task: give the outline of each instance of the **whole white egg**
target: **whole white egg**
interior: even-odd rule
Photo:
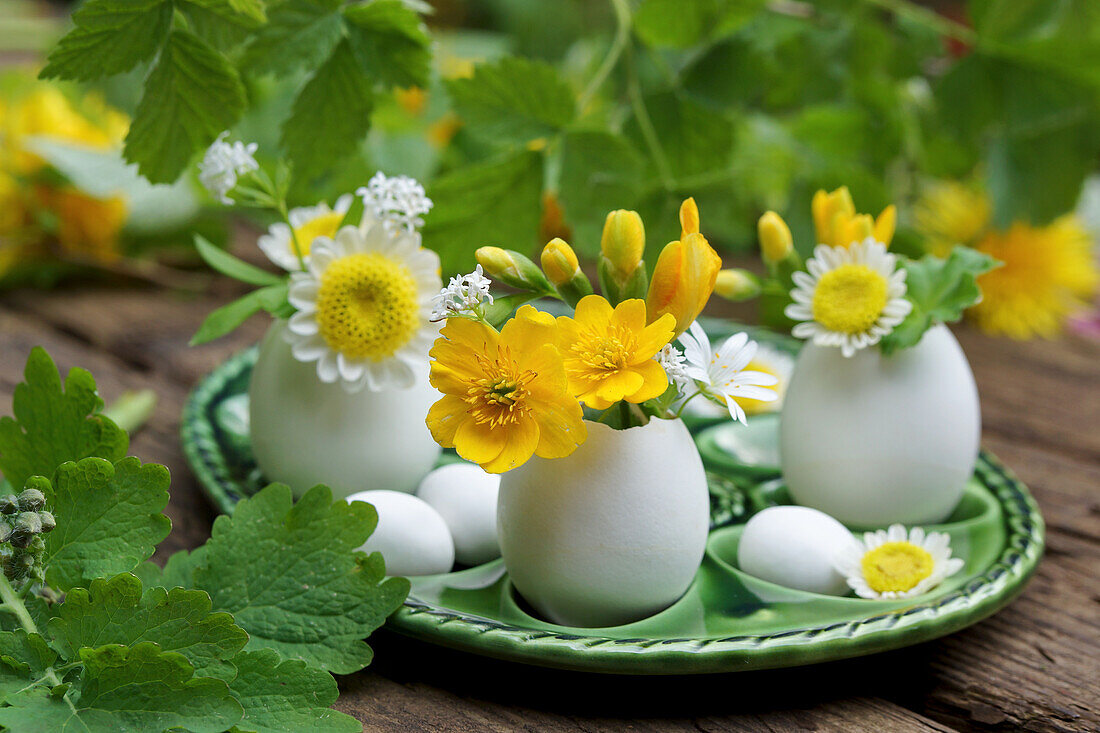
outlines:
[[[466,463],[455,463],[435,469],[423,479],[415,494],[437,510],[449,527],[454,543],[456,560],[463,565],[478,565],[500,557],[500,548],[497,534],[496,517],[500,476],[487,473],[477,465]]]
[[[738,545],[738,563],[741,570],[750,575],[786,587],[816,593],[832,595],[847,595],[849,591],[843,576],[833,568],[833,559],[842,548],[855,541],[850,531],[837,520],[818,510],[800,506],[775,506],[763,510],[752,517],[745,525]]]
[[[454,543],[447,525],[442,516],[422,499],[407,493],[388,490],[372,490],[355,493],[345,498],[348,502],[363,501],[375,506],[378,516],[378,524],[373,534],[360,549],[365,552],[381,552],[385,560],[387,574],[393,576],[420,576],[450,572],[454,563]]]

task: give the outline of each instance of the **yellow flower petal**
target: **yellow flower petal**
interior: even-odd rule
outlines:
[[[490,461],[481,463],[482,468],[489,473],[503,473],[525,463],[534,453],[540,441],[540,430],[538,422],[532,417],[520,421],[508,430],[507,439],[497,457]]]
[[[679,218],[681,225],[681,240],[687,237],[687,235],[700,232],[700,220],[697,205],[694,198],[689,198],[682,202],[679,212]]]
[[[466,404],[461,398],[453,395],[447,394],[430,408],[426,421],[426,423],[435,441],[445,448],[453,448],[455,435],[461,423],[468,419],[465,412]]]
[[[635,367],[637,373],[643,378],[642,385],[638,390],[626,397],[627,401],[634,403],[641,403],[659,396],[667,390],[668,386],[667,376],[663,367],[652,358]]]

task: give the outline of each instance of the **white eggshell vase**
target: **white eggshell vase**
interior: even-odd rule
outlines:
[[[440,395],[429,385],[427,359],[412,388],[348,393],[339,383],[325,384],[318,379],[315,363],[296,360],[283,336],[285,322],[277,319],[264,338],[250,380],[250,438],[257,463],[268,480],[288,484],[298,496],[316,484],[327,484],[339,498],[370,488],[412,492],[437,461],[441,451],[425,426],[425,414]]]
[[[704,468],[692,437],[682,421],[653,419],[647,425],[620,431],[589,421],[587,440],[570,457],[549,460],[536,457],[504,475],[500,484],[497,520],[502,555],[514,587],[536,611],[551,622],[574,627],[600,627],[630,623],[663,610],[680,598],[691,584],[703,556],[709,526],[709,495]]]
[[[892,523],[923,524],[944,521],[958,504],[976,463],[980,436],[980,405],[974,378],[961,347],[944,325],[931,328],[916,346],[885,357],[877,347],[865,348],[849,359],[842,356],[840,348],[804,345],[785,397],[780,426],[781,467],[792,497],[797,503],[823,511],[853,528],[884,527]]]

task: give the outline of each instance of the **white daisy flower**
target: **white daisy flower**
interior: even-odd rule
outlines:
[[[340,382],[352,393],[365,387],[373,391],[412,386],[417,367],[428,360],[427,352],[438,334],[438,327],[430,321],[432,297],[440,289],[439,258],[433,251],[422,248],[419,233],[402,231],[392,233],[379,221],[365,228],[344,225],[333,237],[318,237],[313,241],[307,271],[291,273],[288,300],[299,311],[289,318],[287,334],[295,358],[304,362],[316,361],[318,378],[327,383]]]
[[[780,410],[794,369],[795,360],[790,354],[764,342],[758,342],[757,352],[745,368],[748,371],[760,372],[774,376],[778,380],[772,388],[776,394],[775,401],[763,401],[746,397],[735,397],[736,401],[744,410],[747,416],[776,412]],[[719,417],[727,414],[726,408],[710,401],[692,400],[685,405],[684,413],[700,417]]]
[[[712,349],[709,338],[702,327],[696,321],[679,339],[684,348],[687,375],[695,381],[708,398],[726,406],[732,419],[747,424],[746,410],[738,403],[738,398],[748,398],[770,403],[778,398],[776,392],[768,387],[776,385],[778,380],[775,376],[759,371],[745,371],[757,352],[757,343],[749,340],[746,333],[735,334],[725,341],[718,350]]]
[[[795,287],[790,294],[794,302],[784,310],[787,317],[800,322],[791,330],[794,337],[811,338],[816,345],[840,347],[844,357],[851,357],[859,350],[877,343],[903,321],[912,309],[912,303],[906,299],[906,271],[898,266],[897,256],[887,252],[886,245],[869,238],[847,248],[819,245],[814,251],[814,257],[806,262],[807,272],[796,272],[793,276]]]
[[[948,534],[935,532],[926,534],[922,528],[914,527],[907,532],[902,524],[894,524],[889,529],[865,533],[862,541],[855,540],[843,549],[834,560],[834,565],[858,596],[871,599],[896,599],[917,596],[937,586],[946,578],[958,572],[965,565],[962,559],[952,558]]]
[[[473,272],[459,277],[451,277],[448,285],[440,290],[433,298],[431,320],[440,321],[452,316],[477,313],[483,304],[493,305],[494,299],[490,292],[491,280],[484,276],[482,267],[479,263]]]
[[[293,272],[301,269],[299,258],[296,252],[296,246],[301,249],[302,258],[308,264],[312,243],[318,237],[332,238],[338,230],[353,202],[353,195],[345,194],[338,199],[332,208],[325,201],[311,207],[301,207],[290,210],[288,215],[289,223],[279,222],[272,225],[266,234],[259,237],[258,246],[273,263],[286,270]]]
[[[388,177],[380,171],[368,181],[368,185],[357,189],[356,194],[362,197],[366,211],[376,219],[383,221],[387,229],[392,230],[403,229],[410,232],[424,225],[423,216],[431,210],[433,203],[426,195],[423,186],[413,178],[403,175]]]
[[[235,203],[227,195],[237,184],[239,176],[259,168],[254,155],[259,146],[255,143],[245,144],[239,141],[230,144],[226,140],[230,132],[224,130],[207,149],[202,160],[199,164],[199,181],[217,200],[228,205]]]
[[[695,382],[687,373],[685,354],[670,343],[663,346],[654,358],[664,369],[669,380],[681,394],[692,386]]]

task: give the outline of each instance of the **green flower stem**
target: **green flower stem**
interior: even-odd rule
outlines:
[[[127,391],[103,410],[102,414],[110,419],[121,429],[131,435],[147,422],[153,413],[157,404],[157,398],[156,393],[148,389],[143,390]]]
[[[625,0],[611,0],[611,4],[615,13],[617,24],[615,35],[608,52],[597,71],[578,98],[577,105],[578,114],[582,114],[585,109],[613,71],[629,42],[632,25],[630,8]]]
[[[29,634],[40,634],[23,601],[4,574],[0,573],[0,603],[7,610],[15,615],[23,629]],[[53,686],[61,685],[61,680],[52,666],[46,669],[41,679]],[[76,712],[75,707],[65,694],[64,698],[74,713]]]
[[[674,419],[679,419],[682,415],[687,404],[700,395],[703,394],[703,390],[698,390],[685,400],[684,401],[674,415]]]
[[[628,89],[631,105],[638,123],[640,130],[656,166],[662,184],[666,190],[671,191],[675,189],[675,181],[667,157],[645,106],[641,87],[633,57],[633,52],[627,53]],[[618,3],[624,0],[613,0]]]

